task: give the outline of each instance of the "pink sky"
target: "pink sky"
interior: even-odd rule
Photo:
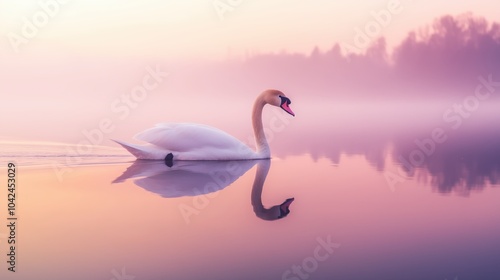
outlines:
[[[386,37],[389,49],[399,44],[409,31],[431,24],[435,18],[448,14],[455,15],[471,12],[490,21],[498,21],[498,3],[489,0],[452,2],[423,0],[379,1],[321,1],[307,2],[295,0],[260,1],[244,1],[222,14],[218,14],[211,0],[173,1],[150,0],[137,2],[83,0],[63,0],[31,1],[0,1],[0,82],[0,127],[0,140],[30,140],[61,141],[75,144],[82,139],[82,131],[96,128],[103,119],[111,118],[116,128],[109,138],[130,139],[134,134],[159,122],[200,122],[219,127],[239,136],[248,134],[250,110],[255,95],[263,89],[271,87],[283,90],[290,95],[298,112],[305,111],[305,101],[313,92],[291,84],[289,77],[281,75],[281,80],[268,74],[287,74],[289,69],[279,63],[271,65],[287,71],[275,71],[273,67],[254,66],[271,80],[252,80],[252,71],[235,76],[233,67],[208,67],[201,61],[243,58],[248,54],[288,51],[309,54],[316,45],[323,51],[331,49],[334,43],[353,45],[357,28],[363,29],[374,22],[373,13],[391,13],[389,7],[397,8],[386,25],[380,28],[373,37]],[[148,97],[124,119],[110,106],[140,83],[147,74],[147,67],[157,67],[172,74],[149,93]],[[23,35],[33,22],[38,23],[36,28]],[[245,130],[236,131],[229,129],[236,125]],[[189,90],[182,90],[185,85],[194,86]],[[356,81],[348,81],[353,84],[361,84]],[[49,3],[44,7],[38,3]],[[220,90],[225,94],[216,95]],[[312,98],[311,102],[320,101]]]
[[[209,58],[244,57],[245,53],[286,51],[309,53],[316,45],[325,50],[330,48],[335,42],[353,44],[356,28],[364,29],[373,19],[372,12],[387,10],[389,6],[398,7],[397,14],[392,14],[386,26],[375,32],[373,37],[385,36],[391,46],[397,44],[408,32],[444,14],[454,15],[471,12],[492,21],[497,20],[498,2],[491,0],[465,1],[396,0],[370,1],[313,1],[287,0],[265,1],[244,1],[218,13],[214,7],[214,3],[230,3],[226,0],[212,1],[203,0],[171,1],[151,0],[125,3],[119,0],[97,1],[60,0],[58,6],[48,20],[28,42],[19,47],[21,54],[14,54],[9,38],[14,33],[20,35],[25,24],[24,19],[32,20],[43,9],[37,1],[0,1],[0,33],[5,38],[0,46],[0,57],[66,53],[82,55],[104,54],[110,56],[130,55],[142,57],[185,58]]]

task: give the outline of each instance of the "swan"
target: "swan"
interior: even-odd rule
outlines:
[[[266,104],[282,108],[286,112],[295,117],[294,113],[290,108],[291,101],[280,90],[269,89],[261,93],[255,100],[252,113],[252,122],[257,150],[255,151],[234,137],[219,129],[205,125],[190,123],[165,123],[159,124],[136,135],[134,138],[149,143],[144,145],[139,145],[127,143],[119,140],[112,140],[122,146],[138,159],[159,160],[164,160],[171,165],[173,160],[236,160],[259,159],[266,159],[270,158],[270,148],[264,133],[262,121],[262,113],[263,109]]]

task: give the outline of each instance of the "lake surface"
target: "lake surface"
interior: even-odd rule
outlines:
[[[0,273],[2,279],[242,279],[461,279],[500,279],[500,219],[500,145],[499,118],[491,112],[480,111],[457,126],[459,120],[447,121],[441,117],[443,109],[431,110],[420,116],[409,111],[401,112],[398,118],[383,108],[362,117],[344,106],[338,117],[312,123],[314,118],[294,119],[269,126],[274,140],[270,141],[274,156],[272,160],[224,162],[174,162],[171,167],[162,162],[137,161],[118,148],[98,147],[75,154],[79,147],[58,144],[7,142],[1,144],[1,177],[5,183],[7,162],[17,163],[17,273],[8,272],[6,261],[6,228],[0,230],[2,263]],[[7,221],[6,204],[1,202],[0,221]],[[1,188],[0,199],[6,202],[8,190]]]

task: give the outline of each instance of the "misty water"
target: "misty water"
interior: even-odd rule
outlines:
[[[207,162],[187,162],[137,161],[123,150],[111,144],[77,153],[79,147],[70,145],[12,141],[1,143],[1,168],[14,161],[18,167],[19,271],[10,279],[188,279],[497,279],[500,274],[498,263],[500,256],[500,223],[498,216],[500,193],[500,133],[498,129],[500,117],[493,103],[481,104],[479,108],[456,113],[452,102],[430,103],[335,102],[303,101],[292,98],[297,117],[293,118],[278,109],[267,110],[264,122],[273,155],[271,160]],[[251,143],[250,124],[228,125],[220,118],[220,126],[243,141]],[[1,251],[5,252],[7,245],[2,242]]]

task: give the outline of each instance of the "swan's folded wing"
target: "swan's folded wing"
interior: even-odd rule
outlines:
[[[237,149],[245,145],[239,140],[223,131],[206,125],[186,123],[175,123],[177,124],[161,123],[152,128],[140,133],[134,137],[135,139],[147,142],[170,151],[176,151],[180,152],[193,151],[199,149],[213,148],[228,149]]]

